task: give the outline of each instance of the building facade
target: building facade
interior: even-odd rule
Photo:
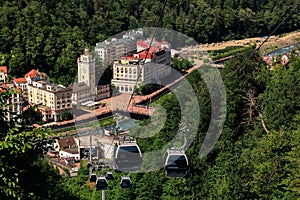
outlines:
[[[103,62],[105,64],[109,64],[113,63],[116,59],[118,59],[123,56],[127,56],[132,54],[132,53],[136,52],[137,48],[136,44],[138,40],[142,38],[143,32],[138,30],[136,31],[132,31],[127,33],[123,35],[123,37],[119,39],[115,38],[111,38],[110,40],[105,40],[104,42],[96,44],[95,50],[98,56],[99,56],[99,60]]]
[[[72,103],[74,106],[78,106],[82,104],[80,103],[86,102],[91,100],[90,87],[83,82],[79,83],[77,83],[72,86],[73,90],[72,91]]]
[[[25,77],[26,79],[28,84],[32,84],[32,81],[37,81],[42,79],[42,77],[38,70],[32,69],[31,71],[26,74],[25,73]]]
[[[62,116],[63,112],[71,113],[72,107],[72,87],[65,87],[61,85],[52,84],[47,80],[41,80],[39,81],[34,81],[28,85],[28,95],[29,103],[34,105],[38,105],[38,110],[41,114],[44,121],[51,120],[49,119],[56,121]]]
[[[113,65],[113,78],[111,82],[115,87],[118,92],[123,93],[132,93],[134,89],[135,85],[145,84],[153,82],[157,83],[159,79],[161,79],[169,75],[171,71],[171,58],[169,49],[160,49],[155,47],[151,47],[148,52],[145,50],[128,57],[123,57],[120,59],[115,61]]]
[[[17,78],[13,79],[12,83],[13,83],[15,87],[20,88],[22,89],[22,93],[24,100],[24,101],[28,101],[28,83],[26,79],[27,78]]]
[[[95,70],[96,64],[94,56],[90,53],[90,49],[86,48],[83,55],[81,55],[78,59],[78,83],[75,84],[71,87],[73,87],[72,96],[72,103],[77,106],[80,106],[82,103],[90,101],[98,101],[102,99],[109,98],[110,96],[110,85],[108,84],[100,84],[99,86],[97,82],[96,84],[96,74]]]
[[[83,55],[81,55],[78,59],[78,83],[85,83],[90,89],[90,94],[92,100],[94,95],[95,96],[96,91],[95,74],[95,59],[93,55],[91,54],[89,49],[87,48],[86,48]]]
[[[77,138],[71,137],[67,137],[69,138],[56,139],[54,145],[53,144],[55,152],[59,152],[59,157],[67,159],[68,158],[73,158],[76,160],[80,160],[79,144],[79,140]]]
[[[9,90],[12,90],[13,92],[12,96],[7,100],[6,104],[7,105],[3,108],[0,109],[4,109],[8,112],[5,113],[6,121],[13,121],[21,114],[23,110],[24,100],[22,95],[22,91],[21,89],[16,87],[12,84],[8,84],[4,83],[0,85],[0,93],[5,92]],[[17,121],[19,121],[18,119]]]
[[[102,85],[97,85],[97,90],[95,100],[97,101],[111,97],[110,96],[110,84],[100,84]]]

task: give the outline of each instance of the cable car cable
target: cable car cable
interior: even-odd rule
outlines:
[[[146,48],[146,54],[144,62],[142,64],[141,70],[137,70],[137,78],[135,84],[135,85],[131,94],[126,108],[126,111],[127,113],[130,105],[130,103],[133,97],[134,91],[136,90],[138,81],[140,76],[145,63],[149,52],[153,41],[161,21],[163,16],[167,1],[168,0],[164,0],[163,6],[159,16],[155,30],[152,37],[151,38],[151,42],[150,40],[149,46],[150,47]],[[140,62],[140,60],[139,60],[137,64],[141,63]]]
[[[244,59],[241,66],[243,67],[239,68],[238,68],[232,72],[232,76],[233,75],[240,70],[242,70],[245,66],[246,68],[245,64],[247,60],[257,52],[258,52],[258,51],[269,39],[274,33],[288,18],[297,10],[300,5],[300,2],[299,2],[286,17],[282,19],[280,23],[274,28],[264,41],[256,48],[255,49],[251,54]],[[230,75],[228,78],[229,81],[230,77]],[[227,82],[224,82],[224,86],[225,84]]]

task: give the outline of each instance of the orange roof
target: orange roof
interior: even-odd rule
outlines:
[[[21,93],[24,91],[20,88],[16,88],[12,85],[14,84],[4,84],[6,83],[0,85],[0,92],[6,92],[8,88],[14,88],[17,92]]]
[[[13,81],[17,83],[26,83],[27,82],[26,78],[15,78]]]
[[[5,89],[7,89],[7,87],[6,83],[4,83],[0,85],[2,86],[1,87]]]
[[[3,71],[5,75],[6,73],[7,75],[7,66],[0,66],[0,71]]]
[[[33,69],[25,75],[26,77],[29,76],[31,78],[33,78],[37,75],[38,71],[34,69]]]
[[[10,88],[14,88],[14,85],[11,83],[7,83],[6,85]]]

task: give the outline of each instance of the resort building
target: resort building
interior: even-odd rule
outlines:
[[[96,52],[99,57],[99,60],[103,62],[104,65],[111,64],[114,60],[118,59],[122,56],[126,56],[130,55],[137,50],[137,46],[136,44],[138,40],[142,38],[142,32],[140,31],[132,31],[125,34],[124,34],[122,38],[118,39],[116,38],[112,38],[101,43],[97,43],[95,49]]]
[[[155,47],[151,47],[148,52],[146,50],[136,53],[131,56],[121,57],[121,59],[115,61],[113,65],[113,78],[111,82],[115,87],[118,92],[123,93],[131,93],[134,89],[135,85],[145,84],[153,82],[163,78],[169,75],[171,71],[171,61],[170,50],[168,49],[159,48]]]
[[[28,97],[29,103],[34,105],[38,105],[38,112],[40,112],[44,121],[51,120],[57,121],[61,117],[64,112],[71,112],[72,106],[72,87],[65,87],[61,85],[57,85],[49,82],[48,80],[44,79],[45,80],[34,81],[28,85]]]
[[[85,83],[90,89],[90,94],[91,98],[95,95],[96,91],[95,74],[95,59],[93,55],[91,54],[89,49],[87,47],[84,52],[84,54],[79,57],[77,62],[78,64],[78,83]]]

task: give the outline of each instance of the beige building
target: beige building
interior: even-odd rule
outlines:
[[[113,65],[113,78],[111,82],[116,88],[117,91],[121,93],[131,93],[134,89],[135,85],[145,84],[153,82],[157,82],[160,79],[169,75],[171,71],[171,67],[170,62],[171,64],[170,49],[160,49],[156,47],[151,47],[148,53],[144,50],[129,57],[123,57],[119,60],[116,60]],[[139,78],[136,76],[140,75]]]
[[[65,87],[61,85],[52,84],[47,80],[41,80],[39,81],[34,81],[28,85],[28,98],[30,104],[39,105],[38,110],[42,115],[42,119],[45,121],[51,119],[56,121],[60,118],[64,111],[71,113],[72,105],[72,87]]]
[[[97,86],[97,90],[95,100],[97,101],[111,97],[110,96],[110,84],[102,84],[104,85],[99,85]]]
[[[91,97],[90,92],[90,87],[84,83],[82,81],[81,83],[77,83],[72,86],[73,90],[72,91],[72,104],[75,106],[80,105],[85,102],[90,101]]]

